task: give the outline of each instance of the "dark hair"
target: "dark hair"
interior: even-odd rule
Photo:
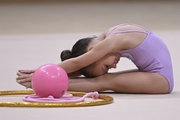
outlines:
[[[94,38],[96,38],[96,36],[93,36],[89,37],[80,39],[76,42],[72,48],[72,50],[63,50],[60,55],[61,61],[62,61],[72,58],[77,57],[87,52],[87,49],[89,45]],[[87,73],[86,74],[85,69],[84,71],[82,67],[82,69],[78,71],[82,72],[80,73],[83,74],[85,77]]]

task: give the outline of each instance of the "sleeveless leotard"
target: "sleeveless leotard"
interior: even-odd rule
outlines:
[[[170,88],[169,92],[171,92],[173,89],[174,85],[173,72],[171,59],[170,54],[167,47],[161,39],[156,35],[143,27],[136,24],[121,24],[112,28],[107,32],[106,36],[108,36],[111,34],[119,34],[133,32],[139,32],[147,34],[147,36],[146,38],[141,44],[134,48],[127,50],[125,50],[119,51],[122,57],[125,57],[129,59],[136,65],[139,70],[140,71],[147,72],[151,72],[160,74],[166,78],[169,84]],[[114,32],[115,29],[122,26],[126,26],[124,25],[132,25],[137,26],[145,30],[130,30],[118,31]]]

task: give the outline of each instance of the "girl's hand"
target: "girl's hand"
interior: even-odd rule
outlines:
[[[19,73],[28,74],[34,73],[35,72],[35,68],[34,70],[18,70]]]
[[[31,83],[32,78],[33,74],[35,71],[36,70],[20,70],[17,72],[17,76],[18,76],[16,79],[17,83],[18,83],[26,87],[27,88],[32,88]]]

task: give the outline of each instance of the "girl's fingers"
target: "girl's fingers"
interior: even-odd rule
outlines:
[[[19,76],[22,74],[19,72],[17,72],[16,75]]]
[[[30,84],[26,86],[26,89],[31,88],[32,88],[31,84]]]
[[[21,75],[16,78],[17,80],[29,78],[31,76],[25,75]]]
[[[16,80],[18,83],[31,82],[31,76],[29,75],[26,75],[22,76],[18,76],[16,79]]]
[[[16,72],[17,76],[21,76],[25,75],[25,73],[17,72],[17,74]]]
[[[31,84],[31,80],[34,72],[36,71],[34,70],[20,70],[16,73],[18,77],[16,78],[16,82],[23,86],[25,86],[27,88],[32,88]]]
[[[18,72],[28,74],[34,73],[36,71],[34,70],[18,70]]]
[[[20,84],[28,82],[31,82],[31,79],[29,78],[24,79],[18,80],[19,79],[15,80]]]

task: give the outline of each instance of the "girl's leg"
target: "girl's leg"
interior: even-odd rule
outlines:
[[[97,91],[112,90],[116,92],[127,93],[140,93],[159,94],[164,94],[169,92],[169,86],[168,81],[164,77],[160,75],[155,73],[141,72],[123,72],[121,73],[111,73],[107,74],[94,78],[84,78],[74,79],[70,79],[69,88],[70,91],[82,91],[84,92]]]

